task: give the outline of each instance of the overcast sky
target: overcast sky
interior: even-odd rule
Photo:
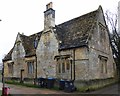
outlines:
[[[44,19],[44,15],[43,13],[46,9],[46,4],[47,4],[52,1],[53,3],[53,9],[56,10],[56,15],[55,19],[56,25],[64,22],[82,15],[94,10],[95,10],[100,6],[98,5],[102,5],[104,12],[107,10],[109,10],[114,13],[117,12],[117,8],[118,2],[120,0],[0,0],[0,19],[2,20],[0,23],[0,62],[2,62],[2,60],[1,60],[5,54],[7,54],[13,46],[18,32],[23,33],[26,35],[30,35],[43,30]]]

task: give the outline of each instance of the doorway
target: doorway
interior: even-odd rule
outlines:
[[[20,83],[23,83],[24,80],[22,79],[24,79],[23,76],[24,69],[21,69],[20,76]]]

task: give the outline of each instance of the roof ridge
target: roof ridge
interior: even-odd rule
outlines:
[[[76,19],[81,18],[88,15],[98,11],[100,9],[96,9],[96,10],[89,12],[80,16],[74,18],[66,21],[60,24],[59,24],[55,26],[59,26],[67,23],[75,20]]]
[[[94,21],[96,21],[98,12],[100,11],[102,7],[100,5],[98,9],[87,13],[80,16],[67,21],[57,25],[55,25],[56,31],[55,30],[56,36],[59,36],[56,38],[60,40],[58,41],[62,41],[59,44],[59,50],[61,50],[73,48],[84,46],[86,46],[92,30],[94,26]],[[32,34],[28,36],[27,36],[23,34],[17,33],[20,35],[21,39],[23,42],[22,41],[23,46],[25,49],[25,54],[26,52],[25,56],[32,56],[36,54],[35,51],[34,45],[34,41],[36,38],[37,35],[39,39],[37,40],[40,40],[41,36],[41,35],[44,30],[41,31],[33,34]],[[5,60],[11,59],[11,53],[12,52],[8,53],[4,59]]]

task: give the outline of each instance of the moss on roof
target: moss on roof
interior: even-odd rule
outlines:
[[[71,20],[56,26],[56,34],[58,35],[58,39],[61,41],[60,46],[59,50],[60,48],[60,50],[65,49],[78,47],[86,45],[88,43],[87,40],[90,32],[94,30],[91,30],[95,27],[94,26],[97,15],[98,10],[97,10],[95,11],[94,11],[84,15]]]

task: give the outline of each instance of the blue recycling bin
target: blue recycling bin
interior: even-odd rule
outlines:
[[[53,88],[54,87],[55,79],[56,78],[47,78],[47,88]]]
[[[59,88],[60,90],[64,90],[65,86],[65,80],[60,80],[59,83]]]

